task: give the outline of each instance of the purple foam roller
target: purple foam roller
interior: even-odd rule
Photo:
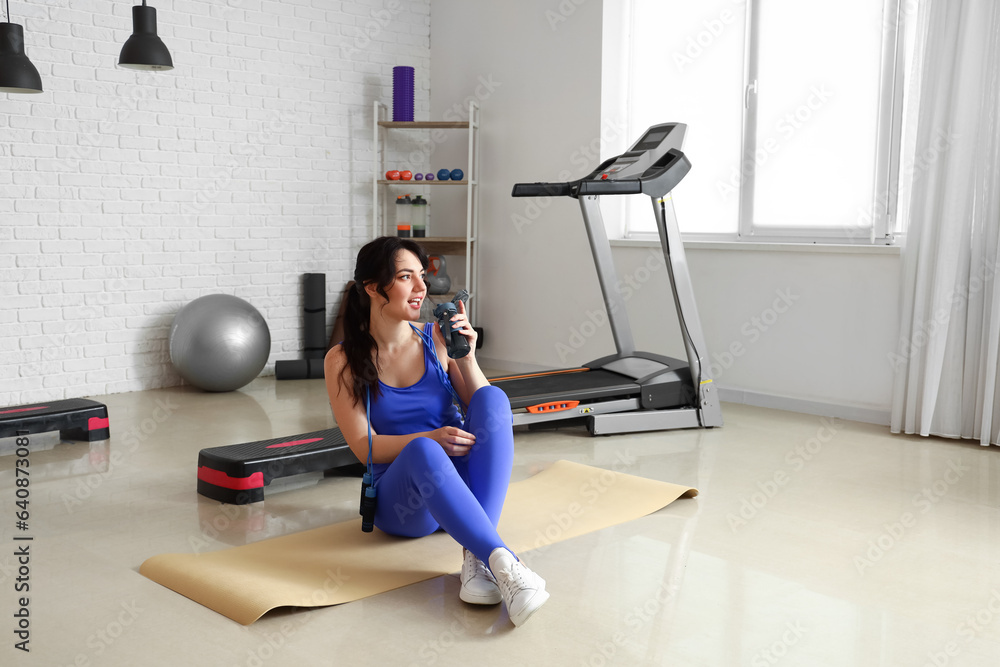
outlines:
[[[412,122],[414,118],[414,68],[409,66],[394,66],[393,71],[393,122]]]

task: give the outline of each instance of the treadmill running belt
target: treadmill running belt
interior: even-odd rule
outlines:
[[[503,380],[491,380],[491,384],[500,388],[508,395],[512,409],[523,408],[541,403],[563,400],[595,400],[605,398],[625,398],[639,395],[640,387],[629,378],[609,371],[599,369],[585,370],[581,372],[540,374]]]

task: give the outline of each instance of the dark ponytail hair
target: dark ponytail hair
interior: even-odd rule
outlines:
[[[363,402],[367,391],[371,390],[373,399],[380,395],[378,384],[378,346],[370,332],[371,299],[364,286],[374,284],[378,293],[388,301],[386,290],[394,283],[396,272],[396,257],[401,250],[408,250],[416,256],[425,270],[428,264],[428,256],[420,245],[409,239],[387,236],[378,238],[368,243],[359,251],[354,276],[354,285],[347,295],[347,303],[344,315],[344,337],[342,346],[347,362],[341,374],[342,384],[346,385],[345,376],[347,369],[351,370],[352,382],[349,388],[356,404]]]

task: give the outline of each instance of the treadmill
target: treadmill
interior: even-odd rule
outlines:
[[[564,183],[517,183],[512,190],[513,197],[566,196],[579,200],[617,353],[597,359],[581,367],[490,379],[491,384],[502,389],[509,397],[514,414],[514,424],[542,429],[584,423],[592,435],[597,435],[723,425],[719,401],[705,360],[709,358],[698,314],[684,251],[676,221],[672,199],[668,195],[690,170],[690,163],[681,149],[687,125],[676,123],[654,125],[623,154],[607,160],[583,179]],[[599,196],[641,195],[650,197],[686,351],[687,361],[636,350],[623,297],[619,289],[610,245],[599,207]]]

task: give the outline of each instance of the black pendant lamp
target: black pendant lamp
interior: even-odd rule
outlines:
[[[9,0],[7,0],[7,23],[0,23],[0,92],[11,93],[43,93],[40,75],[37,70],[24,53],[24,34],[22,25],[10,23]]]
[[[166,46],[157,35],[156,8],[146,6],[146,0],[139,6],[133,6],[132,10],[133,20],[133,33],[123,46],[118,63],[120,67],[139,70],[166,70],[173,69],[172,59]]]

